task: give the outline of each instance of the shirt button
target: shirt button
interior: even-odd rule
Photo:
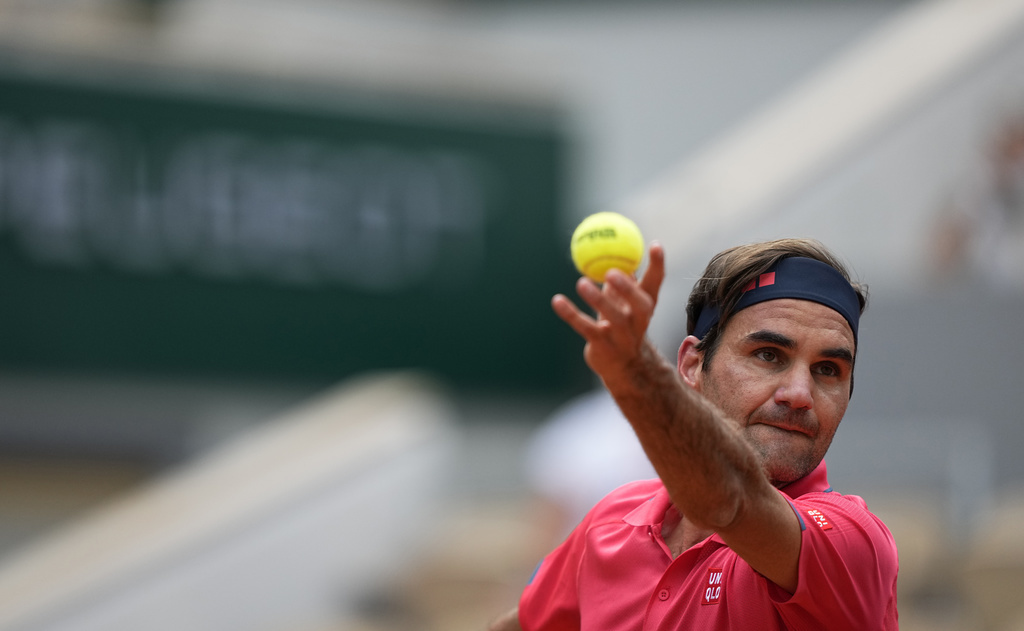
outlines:
[[[670,591],[667,589],[663,589],[658,592],[658,597],[661,601],[665,601],[669,599],[670,595]]]

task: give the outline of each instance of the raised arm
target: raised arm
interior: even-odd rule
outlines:
[[[651,246],[648,269],[640,281],[614,270],[609,273],[603,288],[584,278],[576,285],[581,298],[597,312],[597,318],[581,312],[566,296],[554,296],[552,303],[555,312],[586,340],[584,358],[592,370],[600,376],[636,432],[639,439],[679,511],[693,524],[716,532],[757,571],[788,591],[795,591],[800,547],[800,525],[790,506],[766,478],[756,454],[737,427],[680,376],[680,371],[658,353],[646,336],[664,276],[664,254],[658,244]]]

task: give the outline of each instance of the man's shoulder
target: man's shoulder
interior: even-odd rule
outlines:
[[[866,501],[861,496],[842,494],[831,490],[826,492],[814,492],[805,494],[791,500],[802,522],[806,525],[816,525],[825,530],[837,527],[844,532],[853,528],[876,540],[876,544],[884,544],[888,546],[894,546],[893,536],[880,517],[870,510]]]
[[[865,500],[861,497],[857,495],[845,494],[830,489],[826,491],[818,491],[806,493],[790,499],[796,504],[832,506],[847,511],[857,513],[872,514]]]

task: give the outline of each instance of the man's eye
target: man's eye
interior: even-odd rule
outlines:
[[[824,376],[833,377],[839,376],[840,372],[839,368],[835,365],[830,363],[826,363],[818,365],[817,370],[818,373]]]
[[[763,361],[768,362],[776,362],[778,358],[777,354],[773,351],[769,349],[762,349],[755,352],[755,357]]]

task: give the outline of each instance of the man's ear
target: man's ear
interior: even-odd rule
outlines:
[[[701,371],[703,360],[703,352],[696,349],[700,341],[697,337],[691,335],[686,337],[679,348],[677,362],[677,369],[682,380],[688,385],[699,390],[699,376]]]

